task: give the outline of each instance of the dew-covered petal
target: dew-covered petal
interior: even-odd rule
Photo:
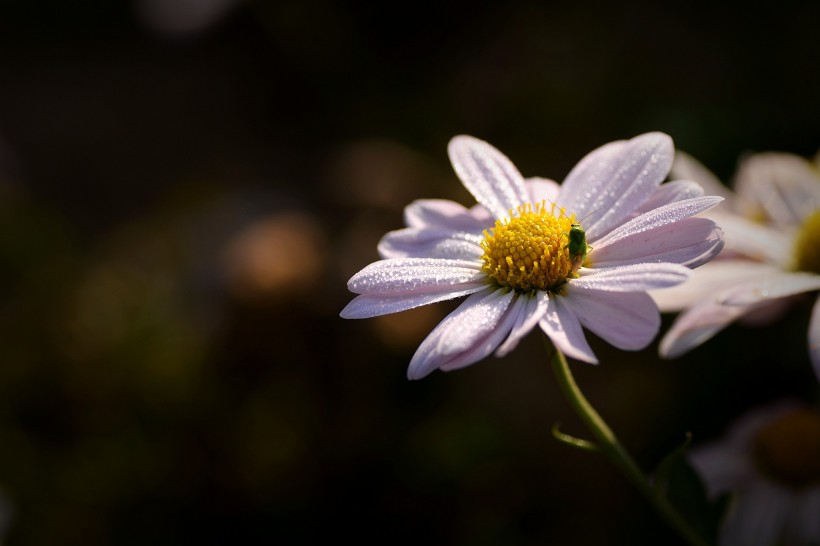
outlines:
[[[644,292],[614,292],[574,287],[574,283],[569,283],[563,300],[579,319],[582,325],[615,347],[625,350],[639,350],[645,348],[657,334],[660,326],[660,315],[651,297]]]
[[[616,243],[620,240],[638,233],[654,229],[664,225],[671,224],[700,213],[712,207],[720,202],[723,198],[715,196],[704,196],[671,203],[643,214],[619,226],[603,237],[597,240],[588,235],[588,239],[596,249],[601,249],[608,245]]]
[[[590,215],[585,225],[589,237],[593,239],[600,237],[619,224],[648,198],[669,172],[674,152],[671,137],[662,133],[648,133],[624,142],[618,142],[595,150],[582,159],[568,175],[562,186],[557,202],[571,212],[580,220]]]
[[[687,180],[675,180],[660,185],[652,194],[649,198],[645,201],[635,210],[636,216],[668,204],[684,200],[703,196],[704,192],[703,188],[695,182]]]
[[[792,510],[793,501],[791,493],[779,486],[765,479],[757,479],[750,482],[738,495],[732,511],[728,516],[720,531],[720,544],[744,546],[771,546],[777,542],[784,527],[787,517]]]
[[[543,201],[550,202],[555,202],[560,189],[559,184],[552,180],[539,177],[526,178],[526,185],[530,198],[530,203],[537,204]]]
[[[480,271],[481,264],[469,261],[426,258],[393,258],[372,263],[353,276],[348,282],[348,289],[356,294],[386,295],[392,297],[409,294],[427,294],[447,292],[451,290],[461,290],[486,284],[486,275]]]
[[[582,361],[594,364],[598,363],[597,359],[589,345],[581,328],[581,324],[571,308],[564,303],[564,298],[560,296],[549,297],[545,312],[538,324],[558,349],[567,356]]]
[[[705,166],[690,155],[678,149],[675,153],[675,157],[671,169],[670,176],[676,179],[682,179],[694,181],[702,187],[706,195],[715,195],[724,197],[727,201],[727,204],[731,207],[735,194],[724,184]]]
[[[521,339],[529,333],[541,319],[546,311],[549,298],[547,291],[538,291],[533,295],[520,295],[516,303],[520,306],[520,311],[506,340],[501,344],[496,352],[496,356],[503,357],[515,348]]]
[[[360,319],[367,318],[400,312],[436,302],[448,300],[467,295],[486,289],[486,284],[458,290],[452,290],[435,294],[412,294],[392,297],[388,295],[360,295],[355,297],[340,313],[341,318],[350,319]]]
[[[809,324],[808,339],[809,353],[814,370],[819,381],[820,381],[820,297],[819,295],[814,304]]]
[[[678,311],[694,304],[705,298],[714,299],[715,295],[733,286],[779,272],[778,268],[763,263],[753,262],[747,260],[719,259],[703,265],[692,271],[688,281],[674,287],[650,291],[651,295],[662,312]]]
[[[408,379],[420,379],[436,369],[451,370],[477,362],[494,351],[511,329],[514,315],[508,312],[515,292],[489,288],[471,295],[455,310],[446,317],[442,321],[422,342],[411,360],[408,370]]]
[[[721,305],[710,299],[701,301],[679,315],[662,339],[659,346],[660,355],[665,358],[676,358],[705,342],[749,310],[749,307]]]
[[[778,272],[740,285],[723,292],[718,298],[719,303],[731,306],[746,306],[767,300],[785,297],[820,289],[820,275],[802,272],[790,272],[778,271]]]
[[[605,245],[602,249],[596,246],[589,257],[596,267],[609,267],[648,262],[665,262],[681,264],[691,268],[697,267],[716,257],[723,247],[722,231],[713,221],[703,218],[686,218],[676,223],[663,225],[654,229],[629,235],[621,239],[615,244]]]
[[[570,287],[619,292],[637,292],[674,286],[687,280],[691,274],[691,270],[684,266],[672,263],[639,263],[630,265],[604,268],[581,269],[581,277],[569,281]]]
[[[735,214],[723,212],[716,210],[707,211],[707,216],[718,224],[723,230],[726,250],[741,254],[753,259],[779,265],[784,268],[789,266],[793,257],[794,245],[794,231],[787,229],[775,229],[746,219]]]
[[[473,261],[479,260],[483,253],[480,243],[482,239],[481,235],[464,232],[453,232],[448,228],[427,227],[423,228],[407,228],[390,232],[383,237],[377,247],[379,254],[382,258],[403,258],[407,257],[424,258],[438,258]]]
[[[488,143],[470,136],[462,135],[452,138],[448,146],[448,153],[455,171],[465,186],[479,202],[488,208],[496,218],[504,218],[509,216],[509,211],[529,201],[529,196],[525,188],[523,178],[517,169],[507,157]]]
[[[427,227],[444,228],[453,231],[480,233],[488,224],[483,222],[462,205],[452,201],[441,199],[425,199],[415,201],[406,207],[404,211],[405,224],[412,228],[423,228]]]

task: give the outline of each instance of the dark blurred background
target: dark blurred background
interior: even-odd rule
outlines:
[[[811,157],[820,143],[819,3],[806,1],[758,5],[542,3],[455,2],[427,9],[421,5],[221,0],[17,1],[0,3],[0,524],[5,545],[321,544],[340,541],[367,544],[528,545],[675,544],[677,540],[617,471],[593,454],[575,451],[551,439],[551,425],[582,436],[585,432],[558,391],[539,335],[532,335],[509,357],[415,382],[404,379],[414,349],[453,303],[365,321],[343,321],[337,314],[351,297],[344,286],[350,275],[377,258],[375,246],[383,232],[401,227],[401,208],[415,198],[440,197],[472,202],[447,163],[448,138],[462,132],[488,140],[510,156],[524,174],[562,179],[576,161],[597,145],[652,130],[662,131],[728,181],[742,153],[777,149]],[[580,385],[646,470],[692,431],[697,441],[718,435],[730,420],[750,406],[786,395],[807,398],[817,392],[804,344],[810,306],[806,303],[767,331],[734,327],[679,361],[660,361],[656,343],[641,353],[621,353],[592,338],[601,366],[573,365]]]

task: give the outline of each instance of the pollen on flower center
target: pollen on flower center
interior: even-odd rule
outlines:
[[[806,219],[798,234],[795,247],[796,259],[796,269],[800,271],[812,272],[820,275],[820,210],[817,210]]]
[[[820,414],[804,409],[799,409],[781,416],[760,430],[754,438],[754,453],[755,459],[762,471],[771,477],[793,487],[799,488],[820,482]]]
[[[518,215],[508,220],[497,220],[494,227],[484,232],[484,239],[481,244],[484,250],[482,258],[484,262],[483,270],[498,284],[524,292],[535,290],[554,290],[566,282],[567,278],[574,275],[573,264],[569,254],[568,236],[576,215],[566,216],[564,209],[559,209],[559,215],[555,215],[555,204],[548,208],[543,202],[534,207],[528,204],[518,207]]]

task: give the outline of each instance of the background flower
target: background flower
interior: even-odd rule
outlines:
[[[720,538],[720,546],[771,546],[777,544],[788,546],[810,546],[820,542],[820,413],[795,402],[782,402],[749,412],[736,421],[722,439],[693,450],[689,459],[703,479],[710,494],[731,493],[733,497],[724,521]]]
[[[663,311],[684,310],[661,341],[661,354],[667,357],[678,356],[707,340],[734,320],[744,317],[748,323],[766,324],[779,317],[796,296],[820,290],[820,172],[815,165],[795,155],[780,153],[766,153],[750,156],[741,162],[735,180],[735,193],[723,189],[712,174],[695,160],[683,154],[679,158],[675,171],[727,196],[726,204],[708,213],[726,232],[726,245],[719,259],[696,272],[691,281],[677,288],[652,293]],[[816,299],[809,327],[808,340],[809,354],[820,379],[820,299]]]

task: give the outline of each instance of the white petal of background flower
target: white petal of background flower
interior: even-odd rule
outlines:
[[[704,218],[686,218],[678,222],[661,226],[652,230],[633,234],[620,239],[617,244],[611,244],[600,248],[596,246],[591,257],[595,267],[610,267],[640,263],[668,262],[684,265],[690,268],[696,268],[718,255],[723,246],[722,230],[712,221]]]
[[[736,195],[724,184],[708,169],[701,163],[688,154],[679,150],[676,150],[670,174],[671,178],[680,179],[693,180],[703,188],[705,194],[721,196],[725,198],[729,207],[733,206],[732,202]]]
[[[439,293],[446,290],[467,288],[477,284],[486,283],[486,275],[481,272],[479,263],[462,260],[453,260],[429,258],[394,258],[371,263],[356,274],[348,282],[348,290],[358,294],[374,294],[391,296],[408,295],[416,295],[428,293]]]
[[[794,505],[794,509],[790,516],[789,525],[786,532],[795,539],[787,544],[795,543],[798,544],[813,545],[820,544],[820,487],[816,486],[800,493]]]
[[[781,487],[766,480],[759,479],[752,482],[750,486],[742,492],[742,496],[738,498],[721,531],[720,546],[770,546],[775,545],[793,505],[792,495]]]
[[[779,268],[767,264],[742,260],[715,260],[692,270],[689,281],[674,287],[650,291],[650,294],[656,302],[662,312],[679,311],[706,297],[712,300],[728,286],[732,286],[780,272]]]
[[[570,281],[573,288],[577,289],[581,288],[621,292],[635,292],[674,286],[683,282],[690,276],[690,270],[686,267],[681,265],[669,263],[640,263],[630,265],[607,268],[581,269],[581,277]]]
[[[820,176],[808,160],[793,154],[774,152],[753,154],[740,163],[735,182],[735,190],[738,195],[763,207],[771,220],[780,225],[798,225],[820,206]]]
[[[451,369],[466,366],[483,358],[495,350],[502,340],[510,331],[512,324],[502,324],[504,318],[510,315],[507,311],[514,295],[512,291],[490,288],[469,296],[460,306],[441,321],[420,345],[410,362],[408,373],[408,379],[420,379],[438,368]]]
[[[724,231],[725,248],[756,260],[775,264],[783,268],[790,268],[793,259],[795,231],[787,228],[774,229],[734,214],[728,214],[717,209],[708,211],[704,215],[717,223]]]
[[[818,296],[813,307],[809,324],[808,337],[808,344],[811,361],[816,375],[820,382],[820,296]]]
[[[506,218],[511,210],[527,202],[529,197],[524,184],[523,178],[516,168],[508,158],[489,144],[473,137],[462,135],[453,138],[449,143],[448,152],[455,171],[467,189],[471,192],[478,202],[485,206],[498,218]]]
[[[707,299],[699,302],[677,317],[662,339],[659,346],[660,354],[665,358],[675,358],[698,346],[712,337],[746,312],[750,307],[720,305],[712,300]]]
[[[601,160],[595,161],[593,170],[573,170],[566,179],[559,195],[559,204],[575,214],[579,220],[594,211],[586,225],[587,237],[593,240],[608,232],[642,204],[655,190],[666,176],[670,168],[674,152],[671,138],[661,133],[648,133],[629,140],[614,153],[607,151]]]
[[[725,305],[733,305],[746,306],[767,300],[780,298],[820,289],[820,275],[801,272],[786,272],[780,271],[759,279],[744,283],[726,290],[717,297],[718,302]]]
[[[691,463],[701,478],[709,496],[714,497],[722,493],[733,490],[744,483],[748,483],[756,477],[757,471],[755,466],[745,445],[737,445],[724,441],[698,447],[690,451],[688,458]]]
[[[650,296],[644,292],[614,292],[577,288],[571,282],[566,290],[568,295],[562,300],[579,319],[582,325],[615,347],[626,350],[639,350],[645,348],[657,334],[660,326],[660,316],[656,306]]]
[[[554,345],[567,356],[575,359],[594,364],[599,362],[589,346],[584,334],[579,320],[568,306],[564,304],[564,299],[556,297],[548,299],[546,312],[538,324],[548,336]]]

